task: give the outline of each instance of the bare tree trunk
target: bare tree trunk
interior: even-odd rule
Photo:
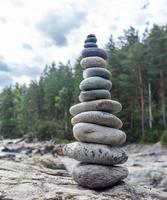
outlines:
[[[149,82],[148,87],[149,101],[149,127],[151,130],[152,126],[153,117],[152,114],[152,103],[151,90],[151,85]]]
[[[141,70],[141,66],[139,66],[138,71],[139,78],[140,88],[139,86],[140,92],[140,96],[141,110],[141,125],[142,131],[142,135],[143,137],[145,133],[144,132],[144,95],[143,86],[143,82]]]
[[[68,126],[68,124],[67,119],[68,121],[67,117],[68,119],[67,113],[66,104],[65,106],[64,119],[64,129],[67,134]]]
[[[159,96],[160,94],[160,98],[162,110],[163,125],[163,126],[165,130],[167,126],[166,122],[166,118],[165,103],[165,95],[164,82],[164,78],[163,69],[160,68],[160,91]]]
[[[131,112],[131,117],[130,124],[131,132],[133,128],[133,112]]]
[[[135,105],[134,100],[133,98],[131,101],[131,109],[130,120],[130,124],[131,132],[134,126],[134,111],[133,113],[134,109],[134,103]]]

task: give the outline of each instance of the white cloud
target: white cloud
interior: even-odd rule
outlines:
[[[10,86],[14,83],[13,80],[13,79],[8,73],[2,72],[0,72],[0,91],[3,87]]]
[[[46,0],[0,0],[0,57],[3,57],[6,63],[17,68],[18,73],[11,71],[12,72],[7,74],[10,85],[13,81],[25,82],[29,82],[32,77],[29,68],[34,72],[39,73],[44,68],[45,64],[50,63],[54,60],[58,63],[60,61],[66,63],[69,59],[73,61],[79,56],[83,46],[83,42],[88,33],[92,33],[96,34],[98,41],[98,45],[102,48],[106,44],[111,34],[113,34],[115,38],[123,33],[123,29],[127,29],[130,25],[139,29],[140,33],[142,33],[145,27],[146,22],[150,22],[150,27],[153,23],[166,24],[167,4],[167,0],[161,0],[97,0]],[[37,27],[43,20],[47,23],[43,23],[42,30]],[[58,40],[59,37],[64,40],[63,45],[59,45]],[[54,17],[48,21],[46,20],[46,16]],[[84,16],[80,15],[76,13],[84,13]],[[66,25],[69,31],[65,29],[64,24]],[[3,85],[0,81],[0,87]],[[51,37],[49,39],[49,33]],[[27,72],[27,66],[29,67]],[[50,21],[51,23],[47,26]]]

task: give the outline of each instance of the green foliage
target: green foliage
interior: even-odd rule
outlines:
[[[38,82],[33,80],[28,87],[16,85],[12,88],[8,88],[4,89],[0,95],[0,134],[4,137],[12,137],[10,138],[19,137],[28,133],[33,133],[36,138],[43,139],[49,139],[54,137],[61,138],[65,137],[70,139],[72,136],[71,132],[70,115],[68,110],[74,101],[73,90],[74,92],[74,79],[72,71],[70,66],[61,64],[61,62],[57,67],[53,62],[52,65],[46,67]]]
[[[154,25],[151,30],[146,29],[143,39],[139,38],[138,31],[131,27],[127,30],[124,31],[124,35],[120,37],[117,43],[114,41],[112,35],[107,45],[107,49],[109,57],[108,62],[108,67],[112,74],[113,87],[111,92],[113,97],[115,98],[123,104],[123,109],[119,115],[120,119],[124,122],[123,130],[127,133],[127,142],[136,142],[141,141],[147,143],[152,143],[157,142],[160,138],[161,133],[165,127],[166,116],[165,113],[165,104],[167,105],[164,99],[167,91],[165,75],[167,75],[166,61],[167,53],[166,49],[167,47],[167,27]],[[149,112],[149,107],[148,84],[151,84],[152,100],[151,104],[152,114],[152,129],[149,123],[150,119]]]
[[[0,128],[0,132],[3,137],[7,138],[12,136],[13,137],[17,137],[21,135],[19,132],[17,124],[16,115],[17,115],[15,105],[14,99],[14,95],[12,89],[10,88],[6,88],[1,95],[0,113],[1,124]]]
[[[164,130],[161,137],[161,142],[163,146],[167,147],[167,130]]]
[[[74,102],[77,103],[78,101],[78,97],[80,92],[79,85],[83,78],[82,75],[82,70],[80,64],[80,59],[78,59],[75,64],[74,69],[75,67],[74,76],[74,89],[73,93],[74,97],[73,95],[74,99]]]
[[[58,122],[57,124],[54,120],[52,121],[40,121],[39,125],[38,126],[36,132],[37,130],[36,137],[40,140],[47,140],[58,137],[61,138],[59,137],[63,137],[63,133],[61,129],[61,127],[59,127]]]
[[[144,143],[151,143],[149,144],[155,143],[159,141],[160,141],[161,136],[161,132],[159,130],[155,129],[156,130],[151,130],[147,131],[147,133],[142,137],[141,142],[142,143],[146,144]]]
[[[132,27],[124,31],[124,34],[115,41],[112,35],[106,45],[106,49],[108,54],[108,63],[107,68],[112,74],[112,78],[113,86],[111,92],[112,99],[117,100],[122,103],[123,107],[122,111],[116,115],[124,122],[123,129],[127,135],[127,142],[130,143],[136,142],[151,143],[157,142],[161,139],[162,144],[166,144],[166,131],[167,87],[167,58],[167,26],[159,26],[155,25],[149,30],[146,28],[142,39],[139,35],[137,30]],[[73,139],[72,135],[71,116],[68,109],[74,104],[78,102],[78,97],[80,92],[79,85],[82,79],[82,70],[80,64],[80,59],[79,57],[73,67],[69,64],[55,64],[54,62],[50,65],[46,65],[45,69],[40,77],[39,81],[32,81],[29,86],[21,86],[17,84],[11,88],[4,88],[0,95],[0,135],[3,137],[19,137],[28,133],[33,133],[36,138],[43,139],[49,139],[53,138],[57,141],[69,140]],[[151,88],[151,105],[149,100],[148,84]],[[150,117],[150,107],[152,112],[152,117]]]
[[[56,138],[54,138],[54,144],[67,144],[71,141],[67,139]]]

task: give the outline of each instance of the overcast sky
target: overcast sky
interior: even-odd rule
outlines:
[[[122,34],[123,30],[128,28],[129,26],[133,26],[138,29],[141,34],[147,25],[145,24],[149,22],[151,28],[153,23],[164,25],[167,19],[167,0],[0,0],[0,89],[15,83],[15,82],[24,83],[28,83],[32,79],[37,79],[44,68],[45,64],[50,63],[54,60],[57,64],[60,61],[66,64],[69,59],[73,62],[79,56],[83,46],[83,42],[88,33],[92,33],[96,34],[98,41],[98,45],[102,48],[106,44],[111,34],[113,34],[115,38]]]

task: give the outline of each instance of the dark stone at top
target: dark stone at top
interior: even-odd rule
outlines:
[[[91,42],[96,43],[97,41],[96,37],[89,37],[91,38],[87,38],[85,41],[85,43]]]
[[[86,48],[82,50],[82,58],[95,56],[100,57],[106,60],[107,59],[107,55],[105,51],[105,50],[98,48]]]
[[[97,37],[93,34],[90,34],[86,37],[88,38],[93,37]]]
[[[96,43],[92,42],[88,42],[84,44],[84,48],[87,48],[98,47]]]

